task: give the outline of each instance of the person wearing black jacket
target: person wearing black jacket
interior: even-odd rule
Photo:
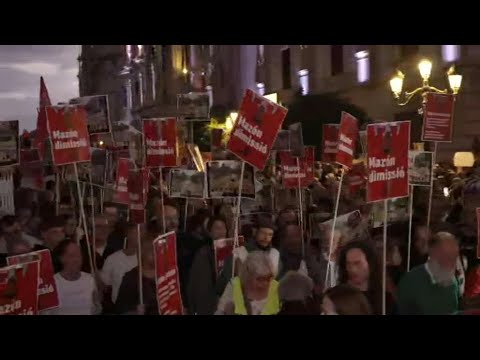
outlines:
[[[139,286],[139,266],[126,273],[123,277],[115,304],[115,313],[123,315],[159,315],[157,302],[155,276],[155,263],[152,243],[153,239],[147,238],[141,245],[142,271],[142,284],[143,306],[140,305]]]
[[[214,246],[213,241],[215,240],[227,238],[227,227],[225,217],[218,216],[209,219],[207,226],[208,237],[205,245],[198,250],[194,257],[190,272],[189,280],[187,286],[188,309],[190,314],[205,315],[211,315],[215,312],[218,299],[215,290],[215,286],[217,275],[216,271]]]

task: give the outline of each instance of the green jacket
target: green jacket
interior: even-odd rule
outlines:
[[[397,299],[398,311],[400,315],[444,315],[453,314],[458,311],[460,294],[457,280],[455,279],[453,284],[447,287],[444,287],[436,283],[427,270],[426,265],[423,264],[414,268],[404,276],[400,282],[397,293]]]

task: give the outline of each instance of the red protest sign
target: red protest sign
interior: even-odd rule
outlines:
[[[143,129],[145,137],[146,155],[146,165],[149,167],[173,167],[177,166],[176,131],[176,118],[162,118],[160,119],[147,119],[143,121]]]
[[[365,164],[362,162],[353,164],[347,175],[347,180],[349,188],[349,194],[355,194],[363,188],[364,188],[366,181],[366,173]]]
[[[410,122],[407,121],[386,123],[372,124],[367,126],[367,146],[368,168],[367,195],[367,202],[373,202],[393,198],[408,196],[409,192],[408,175],[408,155],[410,139]]]
[[[183,315],[183,307],[180,290],[180,283],[177,262],[176,235],[174,231],[166,234],[162,235],[155,239],[153,243],[155,263],[157,300],[160,315]]]
[[[36,261],[39,261],[40,273],[39,272],[38,295],[38,311],[51,309],[59,306],[58,294],[56,284],[54,277],[54,271],[50,251],[47,249],[20,255],[7,257],[7,264],[12,265],[23,264]]]
[[[36,315],[38,311],[38,301],[39,267],[39,261],[9,266],[0,269],[0,315]]]
[[[113,197],[113,201],[117,203],[129,205],[129,196],[128,181],[129,171],[131,163],[130,159],[119,158],[117,162],[117,172],[115,186],[115,192]]]
[[[232,255],[234,247],[234,242],[235,238],[227,238],[223,239],[219,239],[214,241],[215,266],[217,276],[223,271],[224,263],[227,258]],[[244,246],[244,239],[243,235],[238,237],[239,242],[239,246]]]
[[[348,168],[351,168],[355,149],[358,136],[358,120],[347,112],[342,112],[342,116],[339,130],[338,139],[338,149],[336,157],[336,162]]]
[[[281,163],[282,177],[282,184],[287,189],[294,188],[298,188],[298,178],[300,174],[300,187],[308,187],[314,180],[315,152],[315,147],[309,146],[305,148],[304,156],[299,158],[293,157],[289,151],[280,151],[279,154]]]
[[[90,144],[88,131],[87,127],[86,112],[82,107],[47,107],[48,128],[53,146],[53,161],[55,165],[64,165],[73,163],[90,161]]]
[[[264,169],[268,157],[273,144],[281,127],[287,113],[286,109],[268,100],[249,89],[247,89],[241,104],[237,120],[232,130],[226,149],[233,153],[246,162],[260,170]]]
[[[322,142],[323,146],[322,153],[322,161],[325,162],[332,163],[336,161],[336,157],[338,149],[338,138],[340,125],[336,124],[323,124],[323,138]]]
[[[446,94],[428,93],[424,110],[424,116],[422,136],[422,141],[447,142],[452,142],[453,130],[452,132],[453,123],[454,101],[454,95],[450,94]]]
[[[130,218],[134,223],[138,224],[142,224],[146,223],[146,206],[149,183],[149,171],[147,168],[130,170],[129,170],[127,186],[128,185]]]
[[[477,222],[477,245],[476,254],[477,258],[480,258],[480,240],[479,242],[480,236],[480,208],[476,208]]]

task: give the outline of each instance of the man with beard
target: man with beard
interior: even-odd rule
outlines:
[[[237,273],[241,264],[244,263],[249,253],[253,251],[263,251],[268,254],[272,264],[274,277],[278,277],[282,267],[281,265],[280,254],[278,250],[272,247],[272,240],[275,228],[271,220],[261,218],[258,223],[256,231],[253,239],[249,241],[243,246],[238,247],[234,251],[233,257],[231,256],[225,259],[223,270],[220,274],[217,280],[216,289],[217,295],[221,296],[230,280],[232,279],[232,261],[235,261],[235,273]]]
[[[452,314],[458,311],[460,294],[459,287],[455,274],[457,261],[459,254],[459,248],[457,240],[453,235],[447,232],[439,232],[430,240],[429,247],[429,258],[425,264],[417,266],[404,276],[399,285],[397,296],[398,304],[398,310],[400,314],[417,315],[441,315]]]

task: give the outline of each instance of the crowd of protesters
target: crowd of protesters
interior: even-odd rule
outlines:
[[[88,242],[75,214],[56,216],[51,206],[52,196],[46,196],[36,207],[19,205],[16,214],[3,216],[0,222],[0,266],[6,266],[6,257],[46,249],[51,251],[60,306],[42,314],[119,314],[158,315],[155,275],[155,265],[152,242],[160,234],[175,230],[177,237],[177,260],[184,313],[194,315],[322,315],[441,314],[474,314],[480,306],[480,268],[472,251],[477,231],[468,232],[468,206],[464,205],[465,190],[459,196],[457,186],[472,187],[480,168],[476,166],[471,173],[451,183],[450,196],[444,197],[442,184],[450,175],[449,171],[438,169],[430,226],[426,226],[425,202],[420,193],[413,218],[411,249],[408,253],[408,221],[388,225],[386,264],[383,264],[383,235],[369,225],[371,207],[359,201],[360,196],[342,196],[338,215],[359,209],[361,215],[347,234],[322,228],[321,236],[313,238],[307,226],[302,230],[295,207],[285,207],[272,218],[259,216],[253,225],[244,226],[240,230],[246,241],[226,260],[221,274],[216,273],[213,241],[232,236],[232,223],[226,216],[224,207],[204,202],[185,220],[182,206],[173,199],[165,199],[162,207],[158,194],[150,197],[149,222],[141,227],[139,245],[137,238],[137,225],[127,221],[114,206],[105,206],[103,213],[95,216],[93,223],[94,228]],[[332,219],[334,199],[339,184],[331,167],[309,188],[313,200],[305,213],[307,218],[312,213],[324,214],[326,220]],[[139,306],[139,247],[141,251],[141,273],[143,304]],[[385,288],[382,279],[384,265],[388,274]]]

